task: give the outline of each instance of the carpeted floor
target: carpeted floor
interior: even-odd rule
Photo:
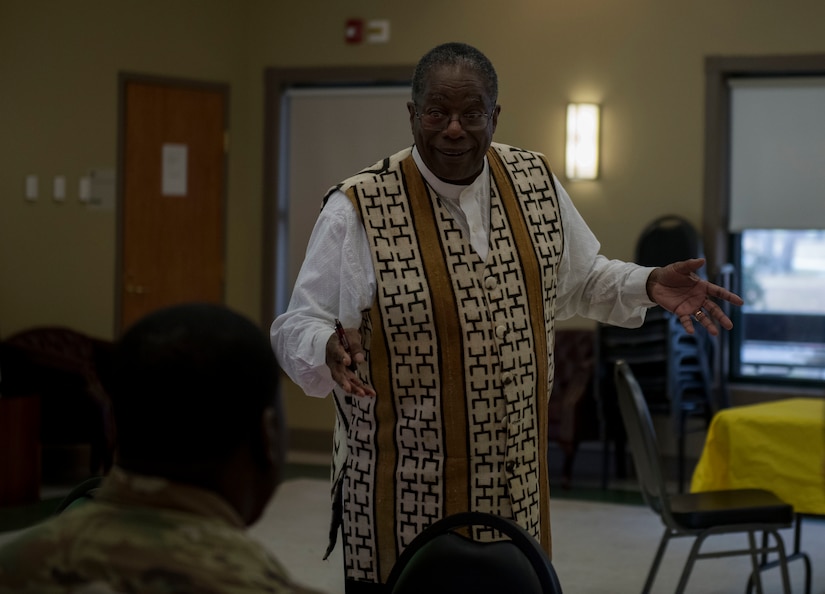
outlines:
[[[565,594],[630,594],[640,592],[662,532],[662,525],[652,511],[641,503],[638,492],[581,488],[566,492],[557,489],[551,500],[553,535],[553,561]],[[324,561],[330,517],[328,468],[292,465],[289,474],[260,521],[250,529],[250,534],[265,544],[291,571],[295,579],[331,594],[343,594],[343,565],[340,541],[328,560]],[[688,594],[724,594],[744,592],[750,563],[745,557],[698,561],[687,587]],[[802,549],[809,553],[813,566],[813,594],[825,594],[825,518],[805,518],[802,530]],[[0,511],[0,545],[37,518],[51,514],[61,497],[50,497],[36,504]],[[652,592],[665,593],[674,591],[693,539],[680,539],[672,544],[665,556]],[[802,563],[796,562],[791,565],[792,592],[804,593]],[[766,572],[764,579],[766,593],[781,592],[777,571]],[[709,541],[711,547],[731,543],[734,537],[725,536]],[[792,533],[786,534],[787,547],[792,545]]]
[[[648,507],[640,505],[576,500],[557,497],[551,500],[554,552],[553,561],[565,594],[630,594],[640,592],[662,532],[661,522]],[[251,528],[251,534],[270,548],[290,569],[295,579],[333,594],[343,594],[341,547],[339,543],[328,560],[323,560],[329,523],[329,490],[327,481],[300,478],[291,480],[282,485],[261,521]],[[744,592],[749,571],[749,559],[743,557],[697,561],[686,591],[693,594],[727,594]],[[802,531],[802,548],[810,554],[813,566],[813,594],[825,594],[825,519],[805,519]],[[665,555],[653,592],[662,593],[674,591],[693,539],[682,539],[673,543]],[[802,563],[791,563],[792,592],[804,592]],[[764,574],[765,593],[781,591],[777,572],[772,570]],[[734,537],[721,536],[709,543],[709,547],[731,542]],[[786,534],[786,542],[790,546],[792,534]]]

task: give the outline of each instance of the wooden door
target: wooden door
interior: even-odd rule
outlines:
[[[222,302],[224,297],[226,150],[227,89],[222,85],[150,80],[126,77],[122,79],[121,188],[118,287],[118,328],[124,329],[148,312],[169,305],[186,301]]]

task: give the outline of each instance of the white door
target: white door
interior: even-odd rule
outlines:
[[[281,121],[286,125],[280,140],[282,160],[278,169],[287,174],[278,176],[281,186],[278,190],[279,210],[279,259],[276,263],[276,315],[284,311],[302,262],[309,237],[321,206],[321,200],[331,186],[413,143],[406,103],[410,97],[410,87],[354,86],[287,90],[283,104]]]
[[[276,251],[274,285],[275,315],[285,311],[298,273],[304,258],[306,247],[324,196],[330,188],[346,178],[413,143],[406,104],[410,97],[410,86],[337,86],[322,88],[291,88],[285,92],[281,102],[280,160],[278,167]],[[334,425],[335,413],[333,398],[318,399],[305,397],[292,382],[284,378],[281,388],[291,429],[313,433],[331,431]],[[293,432],[291,440],[296,448],[301,449],[299,436]]]

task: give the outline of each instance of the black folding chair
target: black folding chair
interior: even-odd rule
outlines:
[[[695,561],[702,559],[746,555],[751,556],[752,568],[746,584],[748,590],[753,586],[762,594],[761,572],[772,567],[780,567],[784,592],[790,593],[788,561],[783,540],[778,530],[789,528],[794,524],[794,508],[765,489],[736,489],[702,492],[669,494],[666,488],[662,469],[661,456],[655,431],[645,398],[627,361],[617,361],[614,371],[620,410],[624,422],[634,464],[644,500],[661,519],[665,528],[643,589],[644,593],[650,592],[667,545],[672,538],[693,537],[694,541],[680,579],[676,592],[684,592]],[[709,536],[738,533],[747,535],[748,548],[725,549],[702,552],[701,547]],[[776,555],[775,562],[765,564],[765,559],[772,554]],[[760,534],[763,538],[761,545],[756,543]]]
[[[478,512],[466,512],[449,516],[434,523],[417,536],[402,553],[393,568],[387,582],[389,592],[393,594],[454,594],[458,592],[472,592],[476,594],[512,592],[522,594],[561,594],[562,590],[556,573],[550,560],[535,538],[514,521],[496,515]],[[476,541],[458,532],[467,528],[471,530],[478,527],[497,530],[505,539],[486,542]]]

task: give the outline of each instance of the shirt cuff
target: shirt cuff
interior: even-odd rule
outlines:
[[[639,306],[649,308],[658,305],[649,298],[647,291],[647,281],[649,276],[656,267],[639,267],[628,275],[628,281],[625,285],[627,291],[626,295],[629,302],[638,303]]]

